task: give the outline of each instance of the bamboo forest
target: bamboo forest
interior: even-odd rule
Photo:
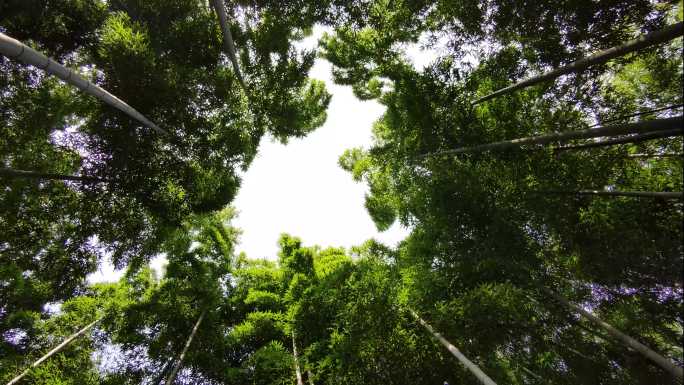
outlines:
[[[683,384],[684,305],[683,183],[683,2],[673,0],[0,0],[0,383],[69,385],[162,384],[254,385],[393,384],[438,385],[549,384]],[[331,85],[348,90],[359,103],[378,103],[383,113],[366,127],[373,137],[365,145],[340,151],[331,163],[350,185],[365,189],[365,201],[357,206],[380,233],[399,225],[408,234],[394,245],[370,234],[353,246],[312,242],[294,228],[281,228],[279,240],[262,239],[278,249],[270,255],[250,255],[238,246],[247,230],[237,226],[241,208],[234,202],[249,171],[268,141],[287,147],[314,134],[331,119]],[[281,182],[266,186],[273,193],[298,190],[311,175],[292,168]],[[123,273],[110,282],[87,279],[107,262]],[[424,66],[415,65],[408,52],[415,48],[437,52]],[[315,61],[332,67],[329,84],[311,75]],[[154,258],[165,258],[164,268],[152,268]],[[310,48],[300,44],[322,30]],[[264,209],[259,221],[271,222],[271,213]]]

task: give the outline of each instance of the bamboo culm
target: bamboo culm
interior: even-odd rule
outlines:
[[[21,170],[8,168],[0,168],[0,177],[15,178],[42,179],[72,181],[91,183],[95,183],[106,182],[107,180],[99,178],[85,176],[67,175],[65,174],[49,173]]]
[[[618,121],[635,117],[653,114],[659,112],[665,111],[667,110],[678,109],[684,106],[684,104],[676,104],[656,109],[625,115],[609,119],[601,122],[601,123],[593,125],[592,127],[595,127]]]
[[[684,198],[684,192],[662,192],[640,191],[612,191],[590,190],[565,191],[557,190],[550,190],[548,191],[534,191],[535,194],[546,194],[569,195],[583,195],[606,196],[638,197],[643,198],[677,199],[681,199]]]
[[[295,335],[293,331],[292,336],[293,354],[295,366],[295,369],[297,385],[303,385],[302,375],[299,363],[298,355],[296,345]]]
[[[496,142],[469,147],[465,147],[423,155],[425,156],[444,154],[478,153],[493,150],[500,150],[520,147],[524,145],[542,145],[554,142],[560,142],[577,139],[585,139],[610,136],[667,131],[677,130],[681,131],[684,120],[682,116],[677,117],[606,126],[583,130],[554,133],[550,134]]]
[[[616,47],[612,47],[571,63],[566,66],[554,69],[541,75],[524,80],[510,86],[497,90],[474,101],[470,104],[475,105],[502,95],[546,81],[551,80],[563,75],[581,71],[591,66],[604,63],[612,59],[652,46],[672,40],[684,34],[684,23],[680,22],[667,27],[662,30],[650,33]]]
[[[179,371],[186,354],[198,330],[201,323],[207,313],[206,308],[200,315],[192,330],[178,359],[173,368],[166,379],[165,384],[167,385],[171,385],[175,378],[178,371]]]
[[[633,135],[626,137],[607,140],[579,145],[559,147],[555,148],[553,152],[559,152],[569,150],[579,150],[602,147],[633,143],[638,143],[663,138],[678,136],[682,135],[684,133],[684,129],[679,128],[661,131],[649,132]]]
[[[624,156],[627,158],[683,158],[684,154],[678,153],[664,153],[656,154],[640,153],[637,153],[633,154],[628,154]]]
[[[657,353],[645,345],[618,330],[611,325],[603,321],[589,312],[578,306],[570,302],[565,298],[554,291],[544,288],[545,292],[569,309],[578,313],[589,321],[603,329],[610,335],[623,343],[627,346],[637,351],[661,367],[673,376],[680,380],[684,379],[684,370],[680,367],[676,365],[670,360]]]
[[[213,6],[217,14],[224,39],[224,48],[232,64],[235,73],[244,91],[247,92],[247,88],[244,79],[240,70],[237,58],[236,50],[230,29],[227,22],[227,13],[224,5],[223,0],[211,0]]]
[[[26,369],[20,374],[8,382],[7,385],[12,385],[16,384],[24,377],[33,369],[37,367],[43,362],[66,347],[71,342],[87,332],[91,328],[103,318],[99,318],[87,325],[83,328],[70,336],[61,343],[32,364],[31,366]]]
[[[412,309],[408,310],[414,318],[433,336],[453,355],[474,375],[478,378],[483,385],[496,385],[496,383],[489,377],[475,364],[462,354],[457,348],[438,333]]]
[[[11,59],[15,59],[29,65],[42,69],[84,92],[123,112],[134,119],[162,134],[169,134],[159,127],[129,105],[107,91],[87,80],[78,74],[39,52],[16,40],[0,32],[0,53]]]

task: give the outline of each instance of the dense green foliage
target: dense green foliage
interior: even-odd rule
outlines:
[[[4,179],[0,201],[3,219],[0,223],[3,262],[0,275],[13,283],[0,292],[3,304],[2,331],[27,323],[23,311],[40,311],[45,302],[66,300],[82,286],[85,275],[95,269],[98,258],[109,253],[117,266],[140,265],[159,252],[159,246],[188,215],[221,209],[234,198],[239,182],[239,172],[247,168],[264,133],[282,140],[307,133],[324,123],[329,96],[320,82],[307,80],[306,74],[313,63],[313,52],[297,52],[290,42],[311,24],[303,19],[282,19],[276,16],[284,11],[274,7],[261,11],[269,23],[249,23],[247,32],[237,39],[243,49],[241,57],[252,95],[244,95],[220,50],[220,31],[213,13],[199,1],[189,0],[151,2],[123,1],[70,0],[56,3],[11,1],[0,4],[0,25],[6,34],[19,38],[48,55],[85,72],[94,82],[121,98],[169,132],[170,136],[160,136],[122,113],[44,75],[42,71],[0,57],[1,118],[0,152],[4,168],[94,176],[107,180],[103,183],[66,184],[58,180]],[[264,44],[273,29],[277,27],[280,44]]]
[[[28,373],[25,384],[163,384],[201,314],[206,314],[183,362],[176,384],[294,384],[297,366],[308,384],[475,384],[477,380],[409,314],[412,308],[499,384],[677,384],[667,372],[550,297],[544,289],[552,289],[682,366],[684,233],[682,200],[584,196],[576,190],[683,191],[682,136],[580,150],[564,150],[559,144],[453,155],[448,150],[498,141],[681,115],[683,72],[681,38],[473,106],[472,101],[502,87],[682,20],[682,3],[639,0],[583,1],[341,1],[238,1],[225,4],[246,88],[241,87],[225,53],[216,16],[206,0],[11,0],[0,2],[0,30],[80,72],[170,133],[163,136],[37,69],[0,56],[0,160],[3,168],[97,177],[98,183],[0,176],[0,382],[6,382],[74,331],[102,316],[94,330]],[[374,126],[371,147],[348,149],[338,161],[356,182],[367,184],[366,209],[380,231],[399,221],[412,233],[394,249],[371,240],[351,250],[303,246],[301,239],[283,233],[277,257],[258,261],[233,251],[240,232],[231,226],[233,197],[265,134],[286,144],[289,138],[305,136],[324,123],[330,97],[323,83],[306,77],[317,55],[332,63],[335,82],[351,86],[358,99],[375,99],[387,109]],[[107,257],[128,272],[119,282],[87,285],[85,278]],[[406,47],[418,44],[439,50],[441,55],[422,69],[411,63]],[[307,36],[315,25],[332,27],[315,51],[298,51],[293,43]],[[169,262],[161,276],[148,266],[150,258],[163,254]],[[649,114],[649,110],[671,105],[681,106]]]

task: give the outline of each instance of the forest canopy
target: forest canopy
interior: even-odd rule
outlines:
[[[0,384],[385,384],[676,384],[682,382],[684,232],[682,88],[684,84],[682,2],[638,0],[572,1],[238,0],[3,0],[0,9]],[[283,232],[277,254],[261,260],[236,251],[241,231],[235,225],[234,197],[266,137],[282,142],[307,136],[325,123],[331,96],[322,81],[308,77],[316,59],[332,63],[334,83],[350,87],[357,99],[378,101],[385,111],[372,127],[372,143],[340,153],[339,166],[367,188],[365,208],[380,232],[399,222],[411,233],[395,247],[371,240],[350,249],[312,244]],[[118,282],[90,283],[85,278],[107,259],[126,273]],[[415,65],[408,54],[411,46],[435,50],[440,55],[424,67]],[[298,46],[316,27],[328,30],[313,50]],[[162,255],[169,262],[161,273],[151,268],[149,260]]]

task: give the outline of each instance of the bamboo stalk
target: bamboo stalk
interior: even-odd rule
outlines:
[[[577,131],[562,132],[543,135],[496,142],[469,147],[465,147],[423,155],[474,153],[520,147],[524,145],[541,144],[546,144],[554,142],[560,142],[577,139],[586,139],[600,137],[643,133],[666,132],[670,133],[675,130],[681,132],[684,120],[682,116],[670,118],[642,121],[634,123],[618,124]]]
[[[679,158],[683,158],[684,154],[672,153],[651,154],[645,153],[638,153],[634,154],[628,154],[624,157],[629,158]]]
[[[608,123],[612,123],[617,121],[634,117],[642,116],[673,109],[683,108],[684,104],[680,104],[676,104],[656,109],[626,115],[613,118],[603,121],[601,123],[594,125],[594,127],[607,124]]]
[[[87,325],[76,333],[75,333],[70,336],[57,346],[51,350],[35,362],[21,373],[8,382],[7,385],[13,385],[17,383],[24,377],[33,369],[39,366],[43,362],[66,347],[70,343],[77,338],[84,334],[97,323],[103,318],[99,318]]]
[[[297,385],[304,385],[303,383],[301,369],[300,370],[298,355],[296,346],[295,335],[293,331],[292,335],[293,357],[294,357],[295,369]]]
[[[541,194],[575,195],[613,196],[634,197],[650,198],[673,199],[680,199],[684,198],[684,192],[662,192],[640,191],[612,191],[590,190],[565,191],[557,190],[550,190],[548,191],[534,191],[534,193]]]
[[[219,24],[223,34],[224,48],[232,64],[235,73],[244,91],[247,92],[247,88],[239,66],[235,47],[231,32],[227,22],[227,15],[223,1],[224,0],[211,0],[213,6],[216,11],[219,20]]]
[[[71,175],[52,173],[47,173],[6,168],[0,168],[0,177],[17,178],[42,179],[57,180],[64,180],[94,183],[106,182],[107,180],[95,177]]]
[[[589,312],[570,302],[562,296],[557,293],[546,288],[542,288],[546,293],[568,308],[578,313],[586,319],[603,329],[610,335],[620,341],[627,346],[637,351],[661,367],[673,376],[681,380],[684,376],[684,370],[680,367],[676,365],[670,360],[657,353],[645,345],[618,330],[611,325],[603,321]]]
[[[681,36],[684,32],[684,23],[680,22],[669,26],[661,30],[647,34],[619,46],[613,47],[599,52],[571,63],[569,65],[554,69],[541,75],[530,78],[493,92],[478,99],[470,104],[475,105],[485,101],[510,92],[537,84],[570,73],[579,72],[593,65],[604,63],[614,58],[618,57],[655,45],[666,42]]]
[[[554,152],[559,152],[569,150],[579,150],[617,145],[631,143],[639,143],[662,138],[678,136],[683,134],[684,130],[681,128],[667,130],[643,133],[622,138],[612,139],[579,145],[567,146],[554,148]]]
[[[201,323],[205,316],[207,311],[203,310],[193,328],[190,335],[187,340],[181,353],[177,361],[169,375],[166,379],[165,384],[170,385],[174,382],[175,377],[181,366],[187,352],[198,330]]]
[[[496,385],[496,383],[489,377],[475,364],[466,357],[452,344],[439,333],[437,332],[413,310],[409,308],[409,311],[416,320],[431,334],[459,360],[459,362],[465,366],[483,385]]]
[[[16,59],[28,65],[32,65],[45,71],[59,78],[67,83],[115,108],[120,110],[132,118],[162,134],[169,134],[129,105],[107,91],[87,80],[73,71],[63,66],[54,60],[18,41],[0,32],[0,53],[11,59]]]

